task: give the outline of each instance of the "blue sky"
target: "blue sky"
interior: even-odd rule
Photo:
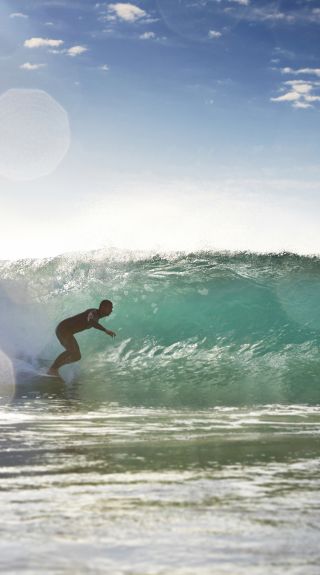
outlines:
[[[0,258],[53,255],[64,251],[106,246],[140,249],[221,249],[284,250],[320,253],[320,242],[316,213],[319,208],[320,2],[313,0],[273,1],[253,0],[141,0],[131,3],[49,0],[16,0],[0,4],[0,145],[0,179],[3,221]],[[37,121],[39,106],[47,107],[49,118],[43,135]],[[8,231],[14,231],[12,242],[5,241]],[[33,112],[26,111],[34,94]],[[47,163],[41,170],[44,151]],[[66,116],[70,131],[64,126]]]

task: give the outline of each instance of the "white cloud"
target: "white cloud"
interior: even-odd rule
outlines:
[[[132,4],[128,3],[117,3],[115,4],[110,4],[108,8],[108,12],[111,20],[118,18],[125,21],[130,22],[134,22],[138,20],[147,16],[147,13],[142,9]]]
[[[284,75],[290,75],[294,78],[283,82],[281,90],[287,92],[279,96],[270,99],[274,102],[291,102],[293,107],[303,109],[313,107],[313,104],[320,102],[320,97],[319,93],[320,83],[319,79],[311,79],[310,76],[316,76],[316,78],[320,78],[320,68],[312,68],[308,67],[295,69],[290,67],[284,67],[279,70]],[[295,78],[298,76],[308,76],[308,78],[299,79]],[[287,93],[288,87],[290,87],[290,91]]]
[[[294,102],[293,105],[294,108],[306,109],[312,107],[311,104],[305,101],[298,100]]]
[[[103,71],[108,71],[110,69],[108,65],[105,64],[99,67],[99,69]]]
[[[288,92],[280,96],[275,98],[271,98],[271,101],[276,102],[291,102],[300,99],[300,94],[294,91],[290,91],[292,92]]]
[[[320,101],[320,96],[308,95],[305,96],[305,101],[308,102],[315,102]]]
[[[29,39],[24,42],[24,46],[28,48],[34,48],[47,47],[52,48],[48,51],[53,54],[66,54],[69,56],[74,57],[82,54],[88,50],[88,48],[84,46],[79,45],[73,46],[67,49],[58,49],[64,44],[63,40],[35,37],[30,39]]]
[[[36,64],[34,64],[27,62],[23,64],[19,67],[22,69],[31,71],[40,69],[41,68],[46,67],[46,64],[42,63]]]
[[[295,70],[289,67],[281,68],[281,72],[284,74],[301,75],[314,75],[318,77],[320,77],[320,68],[303,68],[297,69]]]
[[[250,4],[250,0],[228,0],[229,2],[233,2],[241,5],[248,6]]]
[[[222,35],[222,33],[218,31],[212,30],[210,30],[208,34],[208,37],[211,39],[217,39],[221,37]]]
[[[66,52],[69,56],[74,57],[82,54],[87,51],[88,51],[88,48],[84,46],[77,45],[68,49]]]
[[[294,108],[306,109],[312,107],[312,103],[313,104],[320,101],[320,96],[312,92],[318,88],[320,84],[319,82],[306,81],[300,80],[291,80],[284,82],[282,90],[287,90],[287,86],[290,86],[290,91],[287,91],[283,94],[277,97],[271,98],[271,101],[276,102],[287,102],[291,103]]]
[[[22,18],[27,19],[28,17],[29,16],[25,14],[20,12],[10,13],[10,18]]]
[[[313,88],[313,87],[312,83],[309,83],[301,81],[287,81],[289,82],[285,82],[285,84],[291,86],[295,92],[299,93],[300,94],[309,94],[309,93]]]
[[[140,39],[145,40],[155,39],[156,38],[156,34],[153,32],[146,32],[141,35],[140,34]]]
[[[50,47],[57,47],[61,46],[64,42],[63,40],[52,39],[36,37],[34,37],[29,39],[24,42],[24,46],[28,48]]]

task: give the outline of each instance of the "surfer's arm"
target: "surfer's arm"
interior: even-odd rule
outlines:
[[[116,334],[112,331],[105,328],[100,324],[97,322],[93,323],[92,322],[92,327],[94,327],[94,328],[104,332],[108,335],[112,337],[115,337]]]
[[[112,337],[115,337],[116,335],[116,333],[111,330],[105,329],[106,334]]]
[[[116,334],[112,331],[105,328],[99,323],[97,310],[90,310],[90,311],[87,317],[89,327],[92,327],[101,331],[114,338]]]

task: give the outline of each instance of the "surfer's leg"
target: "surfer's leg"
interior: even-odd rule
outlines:
[[[47,374],[57,375],[59,368],[64,365],[78,361],[81,359],[81,354],[79,346],[75,338],[72,334],[61,334],[57,331],[57,336],[60,342],[66,349],[66,351],[62,352],[55,360],[49,369]]]

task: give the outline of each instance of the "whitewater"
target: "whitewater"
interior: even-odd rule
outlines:
[[[154,253],[112,250],[101,250],[49,258],[0,262],[0,426],[0,461],[2,525],[0,543],[0,572],[162,574],[277,574],[311,575],[319,573],[320,356],[319,258],[286,253],[266,254],[201,251],[192,253]],[[113,314],[100,322],[117,333],[115,341],[94,329],[76,335],[83,356],[79,363],[62,368],[65,384],[43,378],[34,372],[51,361],[62,350],[53,332],[60,320],[95,306],[105,298],[113,300]]]

